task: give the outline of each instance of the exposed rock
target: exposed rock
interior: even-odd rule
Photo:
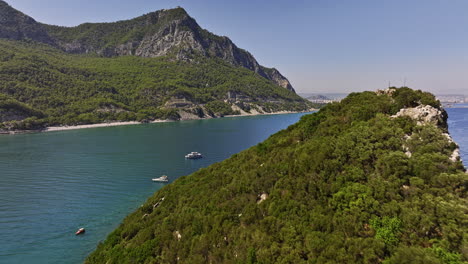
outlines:
[[[277,69],[273,68],[269,69],[264,67],[262,67],[262,69],[264,72],[266,76],[265,75],[266,78],[271,80],[280,86],[289,90],[293,92],[295,92],[295,91],[288,79],[281,74]]]
[[[411,156],[412,158],[412,153],[408,150],[406,150],[405,155],[410,158]]]
[[[460,154],[460,149],[458,148],[456,148],[453,152],[450,158],[451,161],[454,162],[455,162],[461,159]]]
[[[266,193],[262,193],[259,197],[258,201],[257,199],[257,204],[260,204],[268,198],[270,196]]]
[[[419,125],[432,124],[442,128],[446,130],[447,128],[447,113],[443,110],[438,109],[429,105],[421,105],[411,108],[404,108],[400,110],[397,114],[392,116],[393,118],[403,116],[407,116],[417,121],[418,126]]]
[[[178,230],[177,229],[174,233],[174,235],[178,241],[180,241],[182,237],[182,236]]]
[[[376,93],[378,95],[383,95],[392,96],[396,91],[396,89],[394,88],[387,88],[389,89],[381,90],[377,90]]]
[[[189,112],[185,110],[179,110],[178,113],[180,117],[180,120],[195,120],[205,118],[210,118],[210,116],[208,115],[203,116],[205,117],[200,117],[200,116],[191,112]]]

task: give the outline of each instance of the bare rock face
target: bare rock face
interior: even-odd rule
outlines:
[[[257,200],[257,204],[260,204],[261,203],[267,199],[268,199],[269,195],[266,193],[262,193]]]
[[[265,77],[271,80],[280,86],[289,90],[293,92],[295,92],[295,91],[288,79],[281,74],[278,70],[274,68],[268,69],[269,68],[264,68],[264,71],[267,77]]]
[[[389,89],[381,90],[377,90],[376,93],[378,95],[383,95],[392,96],[396,91],[396,89],[394,88],[387,88]]]
[[[417,125],[433,124],[446,130],[448,129],[447,122],[447,114],[445,110],[441,110],[431,106],[427,105],[421,105],[411,108],[404,108],[400,110],[397,114],[391,117],[407,116],[417,121]]]

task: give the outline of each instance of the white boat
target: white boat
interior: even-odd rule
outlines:
[[[168,176],[164,175],[160,176],[162,177],[154,178],[151,180],[154,182],[167,182],[169,181]]]
[[[202,154],[198,152],[192,152],[186,155],[185,156],[186,159],[198,159],[203,158]]]

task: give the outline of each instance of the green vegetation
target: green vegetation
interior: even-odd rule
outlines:
[[[27,42],[0,40],[0,105],[4,97],[9,99],[9,108],[14,104],[28,114],[17,116],[35,118],[33,123],[26,120],[31,128],[38,128],[48,125],[64,124],[68,125],[85,124],[112,121],[146,120],[157,119],[178,119],[178,109],[165,105],[172,100],[185,99],[193,106],[188,106],[188,111],[193,111],[193,107],[206,104],[213,113],[223,115],[236,113],[223,102],[229,91],[244,95],[253,106],[263,104],[267,99],[279,102],[273,106],[280,110],[305,110],[313,106],[294,93],[276,85],[252,71],[241,67],[235,67],[219,59],[200,57],[196,57],[196,62],[174,61],[168,57],[150,58],[127,56],[108,58],[85,55],[73,55],[62,52],[52,47],[34,42]],[[17,129],[24,126],[22,119],[1,126],[11,129]]]
[[[222,116],[229,115],[237,115],[241,112],[232,110],[232,109],[231,105],[225,102],[219,101],[213,101],[208,103],[205,106],[209,113],[209,114],[214,115],[218,115]]]
[[[450,161],[450,156],[455,146],[443,134],[444,129],[430,124],[419,126],[409,117],[390,118],[403,106],[413,106],[425,101],[440,109],[439,104],[432,95],[402,87],[391,96],[368,92],[352,94],[340,103],[329,104],[318,112],[303,117],[301,121],[274,135],[265,141],[224,161],[200,170],[191,175],[182,177],[157,192],[123,222],[87,259],[85,263],[462,263],[468,261],[468,201],[467,197],[468,177],[460,161]],[[408,148],[412,155],[404,154]]]
[[[131,41],[142,41],[145,35],[157,33],[163,27],[175,20],[182,19],[189,16],[183,8],[176,8],[161,12],[154,12],[129,20],[120,21],[112,23],[85,23],[75,27],[67,27],[47,25],[43,25],[51,36],[62,41],[69,43],[78,42],[84,47],[91,48],[94,50],[100,50],[117,46],[121,44],[125,44]]]

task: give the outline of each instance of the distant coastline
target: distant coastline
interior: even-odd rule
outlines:
[[[316,111],[319,109],[309,109],[306,111],[280,111],[268,113],[261,113],[256,111],[252,113],[246,113],[244,112],[239,115],[228,115],[221,117],[197,118],[186,118],[179,120],[162,120],[158,119],[153,121],[148,122],[130,121],[120,121],[91,124],[75,125],[51,126],[43,129],[31,130],[2,131],[0,131],[0,134],[8,134],[12,135],[17,134],[38,133],[45,132],[52,132],[74,130],[91,128],[112,127],[118,126],[137,125],[151,123],[156,123],[173,122],[193,120],[213,119],[218,118],[241,117],[251,116],[268,115],[290,114],[299,113],[306,113]]]
[[[443,103],[443,107],[446,108],[468,108],[468,103]]]

